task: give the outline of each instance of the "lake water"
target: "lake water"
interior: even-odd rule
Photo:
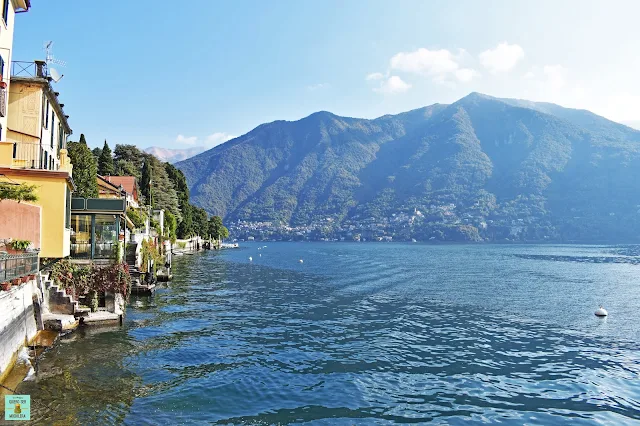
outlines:
[[[636,247],[581,246],[520,246],[322,243],[244,243],[242,249],[203,253],[174,259],[174,280],[150,299],[133,299],[123,328],[79,330],[43,356],[37,380],[23,383],[18,391],[31,395],[32,418],[44,424],[163,424],[373,424],[430,422],[448,424],[500,423],[505,424],[640,424],[640,254]],[[592,314],[601,303],[611,314],[603,321]]]

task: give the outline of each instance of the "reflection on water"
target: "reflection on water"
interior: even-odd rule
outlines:
[[[358,424],[436,421],[451,424],[497,420],[508,423],[561,424],[640,421],[640,357],[635,325],[640,302],[610,296],[607,306],[612,314],[605,322],[593,318],[592,299],[609,293],[599,288],[604,281],[622,297],[637,293],[637,285],[627,280],[629,264],[594,265],[548,258],[552,256],[602,256],[602,248],[448,246],[434,248],[418,245],[272,244],[249,264],[246,260],[258,246],[239,251],[182,257],[175,262],[174,279],[152,299],[133,299],[124,328],[88,330],[65,340],[44,356],[36,382],[23,383],[19,391],[32,394],[32,417],[45,425],[59,419],[64,424],[278,424],[312,422],[320,424]],[[572,306],[552,303],[545,305],[545,300],[575,301]],[[618,312],[635,308],[635,315],[625,319]],[[542,304],[549,318],[534,308]]]

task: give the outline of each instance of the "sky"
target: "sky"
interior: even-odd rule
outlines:
[[[636,23],[640,12],[639,1],[407,1],[296,1],[233,1],[193,0],[184,2],[143,0],[81,1],[33,0],[30,12],[16,16],[13,60],[44,59],[44,42],[54,40],[53,55],[67,64],[56,67],[65,77],[55,85],[74,133],[69,140],[76,140],[83,132],[91,145],[132,143],[142,148],[153,146],[168,148],[210,147],[247,132],[262,123],[277,120],[296,120],[323,109],[344,116],[374,118],[437,103],[451,103],[473,91],[495,96],[553,102],[567,107],[587,109],[616,121],[640,126],[640,26]]]

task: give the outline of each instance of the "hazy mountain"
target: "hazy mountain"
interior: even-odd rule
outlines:
[[[200,146],[182,149],[174,149],[164,148],[152,146],[144,149],[144,152],[148,153],[153,155],[162,161],[166,162],[173,163],[187,159],[203,152],[207,148]]]
[[[328,221],[327,234],[351,224],[357,229],[376,229],[415,238],[466,239],[576,240],[581,241],[640,240],[640,132],[585,111],[568,109],[552,104],[497,98],[473,93],[450,105],[438,104],[396,115],[388,115],[372,120],[342,117],[321,111],[294,122],[278,121],[261,125],[245,135],[177,164],[186,176],[194,202],[211,213],[222,215],[227,220],[271,221],[294,225],[306,225]],[[401,226],[392,225],[407,214],[412,218]]]

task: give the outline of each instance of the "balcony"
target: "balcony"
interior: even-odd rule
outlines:
[[[46,62],[42,61],[33,61],[29,62],[23,61],[12,61],[11,68],[11,77],[38,78],[43,78],[45,79],[49,77],[49,75]]]
[[[60,160],[53,155],[39,143],[13,142],[12,145],[11,161],[7,161],[8,159],[2,158],[1,165],[8,165],[12,168],[19,169],[37,169],[54,171],[58,171],[60,167]]]

